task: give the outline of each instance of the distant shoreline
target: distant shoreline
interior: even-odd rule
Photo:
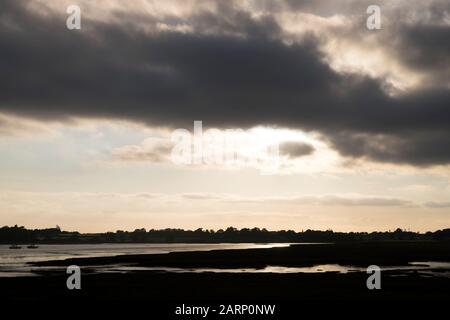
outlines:
[[[384,232],[342,232],[309,230],[298,232],[291,230],[270,231],[263,228],[247,228],[239,229],[232,227],[222,230],[211,230],[199,228],[197,230],[167,229],[155,230],[137,229],[131,232],[119,230],[115,232],[97,233],[81,233],[74,231],[63,231],[59,227],[44,229],[28,229],[18,225],[11,227],[5,226],[0,229],[0,244],[80,244],[119,243],[244,243],[298,243],[313,242],[317,243],[330,242],[390,241],[450,241],[450,228],[431,232],[422,233],[406,231],[399,228],[394,231]]]

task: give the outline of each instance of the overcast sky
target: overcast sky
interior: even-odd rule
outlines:
[[[264,227],[270,229],[332,229],[338,231],[367,231],[400,228],[422,231],[450,228],[450,3],[446,0],[399,0],[393,1],[351,0],[279,0],[203,1],[143,0],[129,1],[1,0],[0,8],[0,224],[33,227],[60,225],[65,229],[85,231],[113,231],[120,229],[180,227],[187,228]],[[174,129],[184,128],[193,133],[193,121],[202,121],[203,129],[240,129],[239,141],[249,137],[253,143],[239,151],[254,155],[256,145],[279,145],[281,163],[276,173],[266,175],[262,163],[179,165],[170,160]],[[81,9],[81,30],[67,30],[67,6],[77,4]],[[369,30],[366,26],[368,5],[378,5],[381,9],[381,30]]]

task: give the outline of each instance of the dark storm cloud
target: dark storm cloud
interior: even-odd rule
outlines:
[[[82,31],[68,31],[62,18],[37,16],[20,7],[18,3],[8,2],[11,10],[2,10],[0,65],[4,75],[1,79],[1,109],[44,117],[74,115],[117,117],[126,117],[151,123],[165,123],[169,125],[191,124],[193,119],[202,119],[213,125],[229,124],[239,126],[247,126],[265,122],[272,122],[274,111],[269,107],[284,106],[283,114],[300,103],[309,104],[309,100],[315,99],[320,91],[328,90],[339,77],[321,62],[313,40],[289,47],[272,37],[279,32],[276,24],[269,19],[253,20],[246,14],[230,14],[225,18],[206,14],[195,17],[201,27],[207,20],[211,30],[218,26],[224,31],[233,32],[238,25],[245,37],[221,34],[185,34],[174,32],[159,32],[155,34],[147,34],[126,24],[120,25],[105,24],[92,21],[84,21]],[[285,120],[286,114],[279,116]]]
[[[315,150],[314,147],[308,144],[299,142],[285,142],[281,144],[280,144],[279,148],[280,154],[289,156],[291,158],[297,158],[312,154]]]
[[[401,62],[413,70],[423,71],[431,73],[436,80],[437,84],[445,85],[450,83],[450,27],[447,25],[429,25],[418,24],[418,25],[402,26],[396,39],[396,45],[397,55],[402,57]]]
[[[337,149],[344,155],[355,157],[365,158],[381,162],[400,163],[407,163],[418,166],[429,166],[437,163],[441,164],[448,163],[450,158],[450,136],[447,131],[438,132],[417,133],[412,130],[403,134],[391,135],[373,135],[358,133],[346,133],[344,132],[327,136],[336,149]]]
[[[219,15],[199,12],[188,20],[195,31],[191,33],[165,31],[145,32],[135,25],[136,20],[150,27],[156,27],[157,17],[121,17],[123,24],[83,20],[82,31],[70,31],[65,28],[65,16],[39,15],[24,8],[21,2],[7,0],[0,5],[0,88],[0,111],[48,119],[59,119],[73,116],[127,119],[158,125],[191,128],[193,120],[202,120],[206,126],[231,127],[248,127],[256,125],[275,125],[321,132],[341,153],[354,157],[364,157],[378,161],[425,165],[450,163],[449,145],[450,119],[450,96],[448,88],[430,89],[395,98],[387,96],[382,89],[382,82],[363,76],[338,74],[324,62],[318,48],[318,40],[311,36],[299,43],[288,45],[280,40],[281,30],[273,18],[266,16],[256,18],[224,4]],[[431,39],[426,52],[440,49]],[[420,53],[411,63],[420,67],[421,63]],[[184,23],[178,18],[164,23]],[[446,63],[438,68],[449,67]]]

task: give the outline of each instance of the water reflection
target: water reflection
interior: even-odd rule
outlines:
[[[169,244],[164,243],[160,244],[86,244],[52,245],[41,245],[36,249],[30,249],[25,246],[18,250],[13,250],[9,249],[9,245],[0,245],[0,277],[34,276],[33,271],[38,271],[44,268],[31,267],[28,263],[33,262],[56,260],[61,260],[71,258],[80,258],[101,257],[134,254],[160,254],[172,252],[198,251],[219,250],[271,248],[278,247],[287,247],[291,243],[270,243],[264,244],[242,243],[195,244],[183,243]]]
[[[225,243],[221,244],[103,244],[81,245],[42,245],[37,249],[10,250],[8,246],[0,245],[0,277],[34,276],[43,271],[63,271],[62,267],[33,267],[29,262],[45,261],[78,257],[96,257],[135,254],[152,254],[188,251],[204,251],[222,249],[240,249],[286,247],[290,243],[248,244],[234,244]],[[366,268],[361,266],[352,266],[336,264],[323,264],[314,266],[300,267],[268,266],[259,269],[251,268],[222,269],[216,268],[178,268],[156,267],[144,267],[132,265],[122,265],[92,266],[84,268],[85,272],[117,272],[122,273],[144,271],[154,271],[180,273],[200,273],[204,272],[225,273],[319,273],[332,272],[344,274],[351,272],[366,272]],[[450,262],[426,261],[424,262],[412,262],[404,266],[381,266],[382,271],[400,271],[389,276],[403,276],[413,272],[423,276],[431,276],[450,277]],[[312,245],[312,243],[304,243],[304,245]]]
[[[99,272],[119,272],[154,271],[158,271],[178,273],[202,273],[206,272],[219,273],[279,273],[283,274],[298,273],[319,273],[332,272],[345,274],[351,272],[367,272],[365,267],[339,265],[340,264],[323,264],[307,267],[295,267],[273,266],[268,266],[264,268],[237,268],[231,269],[209,268],[184,268],[162,267],[147,267],[123,265],[103,266],[98,266],[93,269]],[[450,277],[450,262],[413,262],[405,266],[381,266],[381,271],[392,271],[417,272],[426,276],[435,276]]]

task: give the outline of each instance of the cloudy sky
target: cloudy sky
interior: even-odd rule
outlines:
[[[140,0],[132,1],[0,0],[0,224],[33,227],[61,226],[65,229],[85,231],[113,231],[119,229],[180,227],[185,228],[264,227],[270,229],[332,229],[338,231],[388,230],[400,227],[418,232],[450,227],[450,3],[446,0],[272,0],[219,1],[215,0]],[[182,164],[173,162],[174,130],[183,128],[194,136],[194,121],[202,121],[203,131],[214,128],[219,132],[236,131],[238,141],[251,140],[237,152],[250,156],[258,154],[258,149],[278,145],[279,153],[276,172],[265,172],[268,161],[238,161],[232,164],[204,163]],[[72,4],[81,7],[81,30],[66,28],[67,7]],[[381,30],[369,30],[366,25],[370,4],[381,7]]]

